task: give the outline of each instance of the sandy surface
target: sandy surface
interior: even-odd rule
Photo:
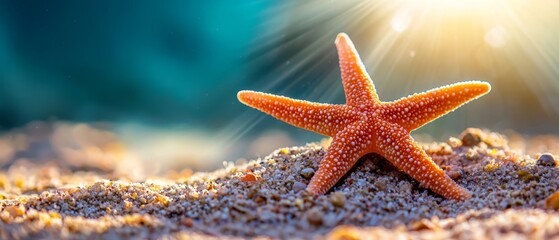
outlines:
[[[104,170],[67,168],[56,164],[16,161],[0,171],[0,238],[65,238],[69,239],[98,238],[220,238],[265,238],[401,239],[416,238],[422,239],[547,238],[559,238],[559,194],[553,195],[559,188],[559,159],[553,148],[559,141],[556,137],[551,136],[529,139],[513,136],[510,143],[499,134],[470,129],[446,142],[423,144],[424,149],[453,179],[473,193],[473,198],[463,202],[447,200],[420,186],[418,182],[393,167],[383,158],[375,154],[366,155],[327,195],[313,197],[304,190],[325,153],[326,143],[279,149],[265,158],[237,164],[228,163],[223,169],[209,173],[193,173],[187,170],[134,183],[124,174]],[[541,154],[541,149],[555,154]]]

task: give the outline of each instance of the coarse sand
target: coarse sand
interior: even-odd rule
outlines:
[[[167,238],[198,239],[224,238],[293,239],[323,238],[340,239],[519,239],[559,238],[559,192],[559,171],[557,153],[530,153],[530,149],[514,150],[504,137],[499,134],[475,129],[468,129],[459,136],[450,138],[447,142],[421,144],[426,152],[460,185],[472,192],[473,198],[462,202],[447,200],[424,188],[416,181],[394,167],[379,155],[370,154],[360,159],[354,168],[327,194],[314,197],[304,190],[326,152],[327,143],[315,143],[304,146],[278,149],[265,158],[235,164],[229,163],[222,169],[207,174],[186,172],[135,182],[110,172],[81,171],[62,169],[54,165],[41,165],[30,162],[17,162],[0,171],[0,239],[26,239],[31,238],[70,239]],[[548,136],[545,142],[558,142],[557,138]],[[529,143],[521,146],[536,146],[540,146]]]

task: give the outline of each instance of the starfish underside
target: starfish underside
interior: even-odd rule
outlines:
[[[463,200],[470,198],[471,194],[448,177],[444,172],[414,141],[409,132],[437,118],[490,91],[490,84],[479,81],[467,81],[445,86],[390,102],[380,102],[372,81],[365,69],[353,44],[346,34],[340,32],[335,42],[338,50],[341,73],[346,99],[346,105],[316,103],[253,91],[239,91],[238,98],[241,102],[295,126],[333,137],[333,141],[326,155],[321,161],[319,168],[307,187],[307,191],[317,195],[324,194],[336,184],[343,175],[349,171],[359,158],[368,153],[374,152],[383,156],[395,166],[417,180],[425,187],[449,199]]]

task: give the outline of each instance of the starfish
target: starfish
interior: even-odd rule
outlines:
[[[470,192],[453,181],[422,149],[411,136],[410,132],[476,98],[489,92],[491,87],[487,82],[477,81],[466,81],[444,86],[389,102],[380,101],[373,84],[352,42],[345,33],[339,33],[335,42],[339,57],[339,62],[346,101],[346,105],[316,103],[253,91],[239,91],[238,98],[241,102],[268,114],[289,124],[334,138],[318,169],[305,190],[315,195],[326,194],[352,167],[360,157],[372,152],[379,154],[400,170],[408,174],[427,188],[448,199],[465,200],[471,197]]]

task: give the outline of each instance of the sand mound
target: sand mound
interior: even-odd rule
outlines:
[[[214,237],[221,238],[255,237],[268,238],[380,238],[410,237],[430,239],[498,237],[549,237],[559,235],[559,215],[553,208],[559,207],[559,195],[550,197],[559,187],[559,167],[552,155],[524,156],[510,150],[505,139],[498,134],[469,129],[458,138],[452,138],[446,143],[432,143],[422,145],[428,154],[456,181],[473,193],[473,198],[463,202],[447,200],[420,186],[418,182],[396,169],[382,157],[372,154],[363,157],[349,173],[326,195],[315,197],[304,191],[326,151],[318,144],[280,149],[264,158],[237,165],[232,164],[212,173],[178,174],[164,178],[133,182],[106,173],[84,172],[59,172],[56,166],[39,166],[29,163],[3,171],[0,175],[0,235],[3,239],[37,237],[44,238],[98,238],[131,237],[152,238],[163,237],[204,238]]]

